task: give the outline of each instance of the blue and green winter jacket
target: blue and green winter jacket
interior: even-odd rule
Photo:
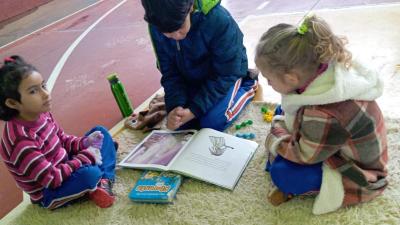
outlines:
[[[189,108],[198,119],[223,98],[238,79],[246,76],[248,67],[246,50],[243,44],[243,35],[237,24],[227,10],[218,3],[212,9],[207,12],[202,11],[199,5],[195,3],[196,9],[191,15],[191,28],[185,39],[178,41],[168,38],[158,31],[155,26],[149,24],[149,30],[158,61],[158,67],[162,75],[161,82],[165,92],[165,99],[167,112],[169,112],[178,106]]]

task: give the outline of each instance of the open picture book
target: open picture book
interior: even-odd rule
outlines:
[[[170,171],[217,185],[228,189],[233,190],[253,155],[258,146],[256,142],[236,137],[232,135],[207,128],[204,128],[199,131],[194,130],[168,131],[159,130],[153,131],[126,156],[119,164],[119,166],[131,168],[151,170]]]

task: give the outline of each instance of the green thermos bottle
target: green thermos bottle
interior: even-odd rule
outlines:
[[[116,73],[111,73],[107,78],[110,84],[112,92],[118,105],[123,117],[125,117],[129,116],[133,113],[133,109],[130,101],[124,87],[118,77]]]

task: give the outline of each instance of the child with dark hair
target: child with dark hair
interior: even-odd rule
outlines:
[[[200,128],[205,127],[223,130],[229,126],[254,96],[257,85],[256,74],[248,72],[248,65],[245,47],[243,45],[243,35],[238,26],[227,10],[220,5],[219,0],[141,0],[145,12],[144,18],[149,24],[149,31],[158,62],[158,67],[162,75],[161,81],[165,94],[165,103],[167,114],[167,128],[172,129]]]
[[[299,27],[287,24],[278,24],[263,34],[257,46],[255,63],[274,90],[282,94],[282,108],[285,114],[273,117],[272,126],[265,143],[268,154],[268,167],[273,185],[268,196],[270,202],[274,205],[279,205],[291,196],[307,194],[318,194],[314,206],[313,213],[319,214],[333,211],[341,207],[368,201],[381,194],[387,186],[387,167],[388,157],[386,132],[383,115],[375,100],[383,93],[383,83],[376,71],[365,66],[369,64],[352,57],[351,53],[345,48],[345,39],[334,34],[324,20],[315,16],[308,16]]]
[[[54,209],[64,205],[87,194],[98,206],[103,208],[111,206],[116,199],[111,190],[115,174],[116,150],[112,138],[106,129],[102,127],[95,127],[84,137],[77,137],[65,134],[62,129],[56,122],[50,112],[51,108],[51,96],[41,75],[32,65],[28,64],[19,56],[6,57],[3,65],[0,69],[0,119],[6,121],[0,147],[0,154],[9,171],[16,181],[17,185],[30,196],[32,203],[36,203],[46,208]]]

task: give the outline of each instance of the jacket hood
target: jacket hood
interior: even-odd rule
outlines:
[[[194,4],[194,8],[197,10],[201,11],[202,13],[206,15],[212,9],[221,2],[219,1],[221,0],[195,0]]]

